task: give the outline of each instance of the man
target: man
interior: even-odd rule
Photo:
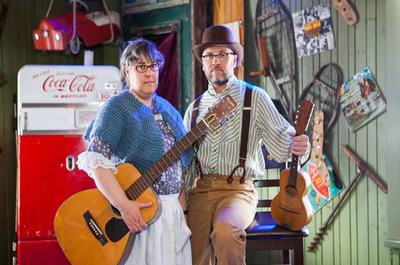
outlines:
[[[262,143],[266,146],[269,152],[276,161],[287,161],[292,154],[303,156],[309,152],[309,141],[306,135],[295,136],[295,130],[278,112],[266,92],[262,88],[254,87],[235,77],[234,70],[241,62],[243,55],[243,47],[235,41],[230,29],[221,25],[216,25],[208,28],[203,32],[202,43],[194,46],[194,53],[197,59],[201,62],[203,70],[208,80],[208,90],[203,93],[199,102],[191,104],[186,112],[184,122],[188,129],[203,118],[209,108],[217,102],[222,96],[229,95],[237,102],[233,116],[229,119],[218,129],[208,133],[197,145],[197,165],[199,177],[189,196],[188,225],[192,232],[192,249],[193,265],[210,264],[216,260],[218,265],[226,265],[245,264],[245,229],[253,220],[257,202],[257,195],[253,185],[253,178],[263,175],[265,166],[261,148]],[[242,126],[243,109],[244,99],[246,90],[251,90],[251,106],[249,124],[243,131],[248,131],[248,144],[242,147]],[[243,158],[241,154],[241,149],[247,149]],[[192,124],[193,115],[198,116]]]

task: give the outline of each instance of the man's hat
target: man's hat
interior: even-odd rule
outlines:
[[[230,48],[237,56],[238,65],[240,64],[243,57],[243,48],[241,44],[236,41],[231,30],[227,27],[222,25],[216,25],[208,27],[204,30],[202,37],[202,42],[194,47],[193,51],[197,59],[201,62],[201,58],[203,51],[209,47],[214,46],[222,46]]]

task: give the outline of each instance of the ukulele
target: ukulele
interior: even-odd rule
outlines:
[[[130,253],[134,243],[135,234],[130,232],[120,215],[117,209],[113,207],[98,189],[89,189],[77,193],[68,198],[59,208],[54,218],[54,228],[57,239],[64,253],[70,262],[75,265],[87,265],[91,264],[104,265],[123,263]],[[128,163],[123,163],[117,166],[117,172],[115,176],[129,199],[144,202],[153,202],[149,208],[141,208],[141,214],[146,223],[150,224],[156,220],[158,216],[159,206],[157,197],[152,189],[152,185],[162,174],[168,168],[177,160],[183,152],[208,131],[217,128],[233,110],[237,103],[228,95],[216,104],[201,121],[152,166],[142,174],[133,166]]]
[[[293,154],[290,168],[282,171],[280,175],[280,188],[278,194],[273,199],[271,203],[271,214],[276,223],[292,231],[298,231],[310,222],[313,212],[310,202],[307,195],[310,182],[309,177],[306,172],[298,168],[298,156]],[[303,100],[300,104],[297,114],[295,124],[296,132],[296,136],[304,134],[307,129],[312,111],[313,111],[314,105],[310,100]]]

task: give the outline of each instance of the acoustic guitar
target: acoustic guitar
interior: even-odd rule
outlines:
[[[298,168],[298,156],[293,154],[291,164],[289,169],[283,170],[280,175],[280,188],[278,194],[273,199],[271,203],[271,214],[276,223],[290,230],[295,231],[299,230],[310,222],[313,212],[310,202],[307,195],[310,182],[306,172]],[[314,105],[310,100],[303,100],[300,105],[298,111],[295,124],[296,132],[296,136],[303,134],[307,129],[312,111],[313,111]]]
[[[130,232],[116,208],[114,208],[98,189],[89,189],[77,193],[68,198],[59,208],[54,218],[54,228],[57,239],[65,255],[73,265],[103,265],[118,264],[124,262],[129,255],[134,243],[134,234]],[[178,159],[183,152],[208,131],[217,128],[233,110],[237,103],[228,95],[216,104],[196,126],[179,141],[142,175],[132,164],[124,163],[117,166],[118,173],[115,175],[119,183],[124,190],[129,199],[144,202],[152,202],[151,208],[141,208],[141,214],[146,223],[150,224],[157,219],[159,208],[156,194],[152,190],[152,185],[161,175],[167,169]]]

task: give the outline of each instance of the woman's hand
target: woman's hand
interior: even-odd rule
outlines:
[[[117,208],[120,212],[121,216],[131,232],[140,232],[146,228],[146,224],[143,219],[140,213],[140,209],[143,208],[150,207],[152,202],[143,202],[133,201],[129,200],[124,191],[121,187],[114,175],[111,169],[105,168],[99,166],[93,170],[95,177],[95,182],[97,187],[113,206]]]
[[[140,209],[150,207],[152,203],[150,202],[145,202],[131,201],[129,200],[119,209],[121,216],[126,224],[129,230],[133,233],[137,233],[143,231],[147,226],[147,225],[142,217],[140,213]]]

